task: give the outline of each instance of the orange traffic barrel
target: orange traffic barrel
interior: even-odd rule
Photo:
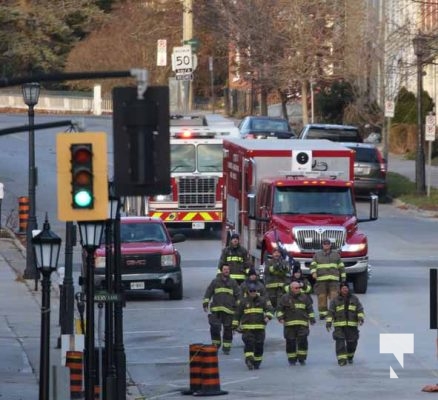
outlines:
[[[182,395],[190,395],[196,392],[201,390],[201,376],[202,358],[203,352],[202,354],[202,349],[204,345],[199,343],[197,344],[189,344],[189,359],[190,381],[190,389],[182,391]]]
[[[19,232],[21,233],[25,233],[26,231],[29,217],[29,213],[30,207],[29,198],[24,196],[20,196],[22,197],[19,197]]]
[[[70,370],[70,393],[71,399],[82,399],[83,397],[82,385],[83,381],[83,353],[78,351],[66,351],[66,365]]]
[[[224,395],[229,393],[220,389],[220,384],[217,348],[215,345],[204,345],[201,350],[202,355],[201,368],[201,389],[193,393],[194,396],[209,396]]]

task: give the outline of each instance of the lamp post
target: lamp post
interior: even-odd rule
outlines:
[[[425,172],[425,135],[423,121],[423,106],[422,102],[423,84],[423,70],[424,60],[428,55],[427,38],[418,34],[417,36],[413,38],[413,42],[414,52],[417,58],[417,140],[416,163],[416,190],[417,194],[423,195],[426,193]]]
[[[86,330],[85,334],[84,359],[85,400],[94,400],[94,388],[96,380],[95,347],[94,322],[94,273],[95,263],[94,256],[95,250],[100,246],[104,225],[104,221],[78,221],[81,243],[86,252],[86,275],[85,279],[86,291]]]
[[[118,400],[122,400],[126,399],[126,356],[124,348],[123,333],[123,301],[117,301],[114,306],[114,357],[117,373],[117,387],[115,396]],[[123,205],[119,204],[117,208],[114,226],[114,285],[116,293],[123,299],[123,287],[121,277],[121,258],[120,217],[120,209]]]
[[[35,254],[36,265],[42,276],[42,295],[41,318],[40,355],[39,388],[39,400],[47,400],[49,397],[49,385],[50,345],[50,297],[51,273],[56,270],[58,261],[61,244],[61,238],[51,231],[47,215],[41,232],[32,239],[33,250]]]
[[[116,385],[116,372],[113,353],[114,349],[114,307],[112,302],[108,301],[105,305],[105,368],[106,374],[104,392],[104,399],[109,400],[117,398],[115,391]],[[106,289],[108,293],[114,292],[114,284],[113,280],[114,268],[114,264],[113,248],[114,244],[113,235],[114,231],[113,228],[114,222],[117,216],[119,206],[119,202],[118,198],[114,196],[112,183],[109,188],[108,218],[105,227],[105,257],[106,261],[105,276]]]
[[[24,271],[24,278],[37,280],[38,276],[34,261],[32,245],[32,230],[37,229],[36,213],[35,190],[37,179],[35,164],[35,153],[34,130],[34,107],[38,102],[40,91],[40,84],[35,82],[31,83],[22,84],[22,94],[24,103],[28,106],[29,136],[28,141],[28,186],[29,208],[29,216],[26,233],[26,267]]]

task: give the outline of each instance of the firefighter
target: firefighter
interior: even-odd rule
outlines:
[[[301,287],[299,283],[295,281],[290,283],[290,288],[289,293],[284,294],[280,299],[277,309],[277,316],[278,320],[284,327],[284,337],[286,341],[286,354],[290,365],[295,365],[297,361],[302,365],[305,365],[307,357],[308,347],[309,323],[313,325],[315,321],[312,303],[309,296],[301,293]]]
[[[230,277],[230,267],[227,265],[221,265],[221,273],[216,276],[211,282],[205,292],[203,303],[203,308],[206,313],[210,310],[208,318],[212,343],[220,348],[222,342],[222,350],[224,354],[229,354],[232,342],[232,325],[233,317],[240,293],[239,287],[236,281]],[[223,326],[223,335],[221,343],[221,332]]]
[[[273,308],[268,299],[259,295],[256,283],[252,282],[248,284],[248,295],[244,298],[242,298],[236,310],[232,324],[234,330],[238,329],[242,334],[242,340],[244,344],[244,350],[245,362],[249,370],[255,369],[259,369],[263,356],[265,337],[265,329],[266,325],[273,317]]]
[[[253,267],[248,271],[247,278],[240,286],[241,296],[242,297],[240,298],[249,296],[248,295],[248,287],[251,283],[255,284],[258,294],[262,297],[267,297],[267,294],[266,289],[264,285],[260,280],[256,271]]]
[[[355,352],[357,347],[359,336],[359,331],[358,326],[364,324],[364,312],[362,304],[356,296],[350,293],[348,282],[342,282],[340,285],[340,293],[335,299],[330,302],[329,311],[326,322],[327,331],[331,331],[332,325],[334,326],[333,338],[335,341],[335,350],[339,366],[344,366],[348,363],[352,365]]]
[[[293,267],[292,271],[291,282],[295,282],[294,281],[299,283],[301,288],[301,293],[307,295],[312,302],[313,304],[313,300],[310,295],[312,291],[312,287],[309,281],[303,276],[300,264],[299,262],[295,261]],[[289,291],[290,285],[289,285],[287,286],[286,287],[286,292]]]
[[[338,295],[339,283],[346,280],[345,268],[338,251],[333,250],[331,247],[331,241],[325,238],[322,242],[322,250],[316,252],[310,266],[310,271],[312,276],[315,281],[314,290],[318,299],[318,304],[319,318],[322,320],[326,318],[327,314],[327,308],[328,298],[333,299]]]
[[[220,258],[218,267],[220,268],[221,265],[225,264],[230,266],[231,272],[230,277],[236,280],[239,285],[246,279],[246,275],[249,269],[250,262],[249,259],[249,255],[247,249],[240,245],[240,237],[238,233],[233,233],[230,238],[230,242],[228,246],[223,249]]]
[[[287,286],[290,281],[290,268],[288,262],[282,258],[281,251],[277,248],[275,248],[272,253],[272,258],[268,260],[265,264],[265,286],[269,297],[272,304],[275,309],[278,303],[279,298],[284,294],[285,290],[285,286]]]

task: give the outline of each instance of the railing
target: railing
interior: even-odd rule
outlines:
[[[76,94],[69,92],[58,92],[42,91],[40,95],[38,103],[35,107],[35,111],[58,112],[66,112],[91,113],[99,116],[102,113],[112,113],[112,98],[93,98],[93,93]],[[14,92],[10,91],[8,92],[0,92],[0,109],[20,109],[27,110],[28,106],[24,103],[21,91]]]

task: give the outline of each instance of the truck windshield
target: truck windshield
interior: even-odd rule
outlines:
[[[123,243],[144,242],[167,242],[167,237],[162,226],[156,223],[128,223],[126,224],[121,224],[121,240]]]
[[[349,215],[355,214],[351,190],[347,187],[311,187],[295,186],[283,187],[277,186],[274,192],[274,214],[314,214]]]
[[[171,144],[171,172],[222,172],[223,156],[222,144],[197,144]]]

